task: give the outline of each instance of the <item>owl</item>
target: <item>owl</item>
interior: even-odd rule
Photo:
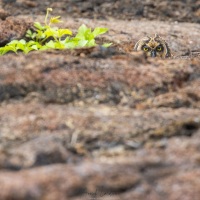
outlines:
[[[136,51],[142,51],[149,57],[159,57],[164,58],[171,57],[171,52],[169,47],[165,40],[164,40],[158,35],[156,33],[154,37],[151,37],[147,36],[141,39],[135,44],[134,49]]]

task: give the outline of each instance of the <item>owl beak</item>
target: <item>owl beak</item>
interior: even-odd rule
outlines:
[[[151,57],[156,57],[156,52],[157,51],[153,50],[151,52]]]

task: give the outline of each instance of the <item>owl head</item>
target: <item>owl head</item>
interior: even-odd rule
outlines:
[[[139,40],[135,45],[134,50],[137,51],[143,51],[147,56],[152,57],[159,57],[164,58],[171,57],[171,53],[169,48],[168,45],[165,40],[164,40],[158,35],[156,33],[154,37],[151,37],[147,36]]]

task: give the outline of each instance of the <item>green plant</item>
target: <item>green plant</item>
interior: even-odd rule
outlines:
[[[21,51],[26,54],[34,50],[58,49],[71,49],[85,47],[92,47],[97,45],[95,39],[100,35],[106,33],[109,29],[98,27],[93,30],[93,31],[84,24],[80,26],[76,35],[72,37],[72,31],[68,29],[61,29],[51,25],[56,24],[61,22],[60,17],[61,16],[51,17],[49,21],[48,20],[49,13],[53,10],[50,8],[48,8],[45,16],[44,25],[38,22],[34,22],[34,30],[28,30],[26,33],[26,37],[28,38],[28,42],[24,39],[18,40],[14,40],[9,43],[5,46],[0,48],[0,56],[10,51],[16,52]],[[111,43],[106,43],[102,46],[107,47],[111,45]]]

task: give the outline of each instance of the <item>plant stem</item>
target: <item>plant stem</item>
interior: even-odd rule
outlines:
[[[45,19],[45,22],[44,20],[46,27],[47,25],[47,19],[50,11],[51,13],[52,9],[53,8],[47,8]]]

